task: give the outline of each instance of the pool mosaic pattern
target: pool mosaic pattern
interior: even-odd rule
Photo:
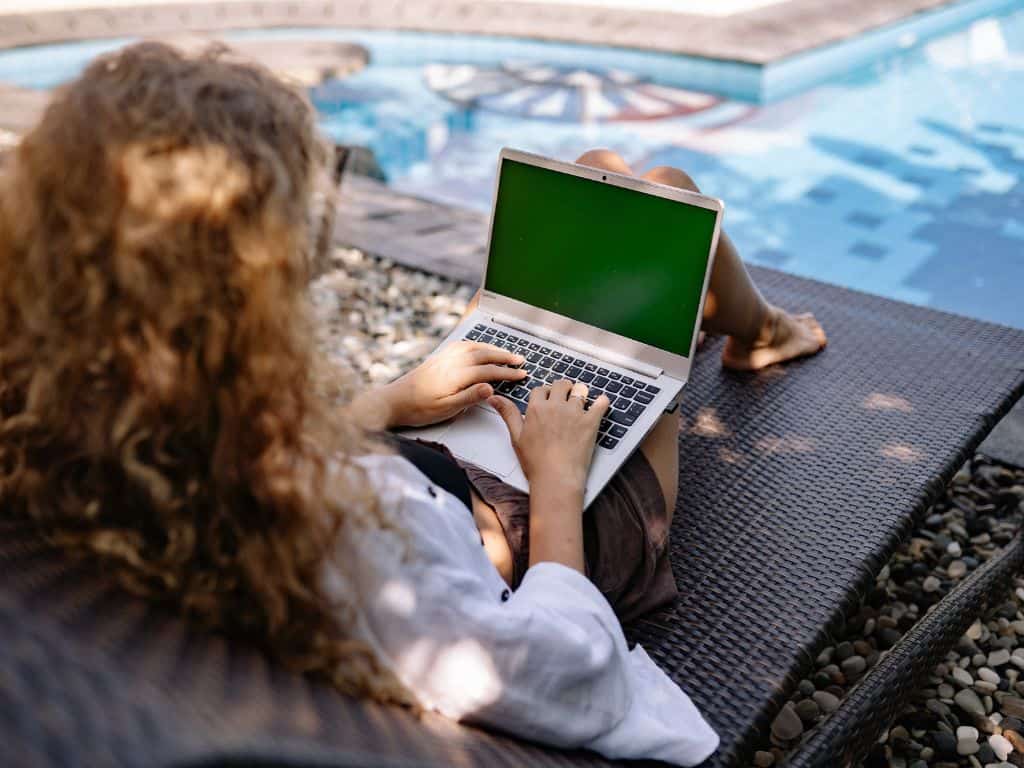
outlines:
[[[426,76],[431,66],[466,66],[485,79],[489,72],[551,64],[587,70],[598,80],[619,69],[648,78],[656,85],[680,88],[664,55],[596,49],[581,62],[579,48],[532,42],[445,36],[325,30],[310,32],[310,38],[347,40],[367,46],[372,64],[354,77],[313,89],[324,129],[337,140],[372,147],[394,189],[483,211],[489,209],[497,152],[504,144],[568,160],[594,145],[616,149],[638,170],[664,164],[685,168],[705,191],[726,200],[725,226],[747,260],[861,290],[1024,328],[1024,98],[1024,5],[1014,11],[991,17],[784,100],[764,106],[711,98],[685,114],[639,120],[635,113],[586,122],[542,107],[557,100],[565,78],[555,78],[522,96],[522,83],[508,85],[516,110],[489,108],[487,100],[454,100]],[[0,53],[0,79],[23,87],[48,88],[72,76],[90,57],[119,43],[112,41]],[[242,33],[250,36],[296,36],[296,30]]]

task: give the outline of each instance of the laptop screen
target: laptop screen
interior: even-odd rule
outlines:
[[[505,159],[501,166],[485,285],[487,290],[662,349],[684,357],[689,355],[717,213],[711,210],[516,161]]]

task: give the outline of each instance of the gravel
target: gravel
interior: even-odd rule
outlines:
[[[822,723],[863,676],[937,602],[1012,539],[1024,517],[1024,469],[1002,466],[979,454],[960,469],[938,502],[928,511],[922,523],[876,577],[874,588],[848,616],[841,634],[817,656],[815,667],[798,687],[782,716],[791,726],[794,713],[802,726],[796,737],[793,729],[771,727],[770,738],[759,748],[759,765],[778,765]],[[1005,768],[1024,764],[1024,576],[1015,578],[1012,593],[997,598],[994,608],[970,626],[947,657],[934,669],[862,764],[871,768]],[[814,702],[818,715],[801,703],[808,698]]]
[[[318,341],[329,361],[365,384],[386,383],[415,366],[455,327],[474,291],[468,286],[362,254],[357,250],[339,249],[333,254],[331,267],[311,285],[311,296],[318,324]]]

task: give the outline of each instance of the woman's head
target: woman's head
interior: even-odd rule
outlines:
[[[398,690],[377,668],[370,653],[346,642],[335,618],[346,606],[328,606],[318,574],[346,517],[381,515],[353,472],[332,472],[327,459],[343,464],[357,434],[331,415],[315,391],[306,300],[309,198],[319,153],[312,111],[306,99],[257,66],[232,61],[217,51],[191,59],[161,44],[140,44],[96,60],[78,80],[57,93],[41,121],[22,141],[0,175],[0,505],[4,513],[33,518],[61,544],[98,555],[138,590],[182,604],[188,613],[214,627],[258,637],[295,668],[328,672],[345,688],[392,697]]]

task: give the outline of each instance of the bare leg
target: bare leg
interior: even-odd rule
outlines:
[[[812,315],[792,315],[766,302],[747,272],[739,255],[728,235],[721,232],[704,309],[703,328],[709,332],[729,335],[723,354],[723,364],[730,368],[752,370],[820,351],[825,346],[826,336]],[[614,172],[633,175],[631,169],[619,155],[606,150],[592,150],[581,156],[577,163]],[[697,192],[697,186],[686,173],[678,169],[662,166],[642,175],[647,180]]]
[[[681,420],[679,408],[675,413],[664,414],[645,438],[640,447],[642,452],[654,470],[666,502],[668,513],[668,521],[670,525],[676,505],[678,493],[679,461],[679,435]]]

